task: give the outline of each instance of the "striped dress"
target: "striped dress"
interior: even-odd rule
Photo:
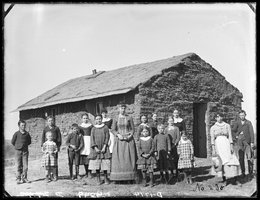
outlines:
[[[50,167],[57,167],[57,158],[56,153],[58,149],[57,150],[57,146],[55,142],[51,141],[46,141],[43,145],[43,150],[44,154],[42,158],[42,166],[46,168],[46,169]],[[48,154],[45,153],[48,152]]]
[[[179,156],[178,165],[178,169],[193,168],[194,153],[194,149],[192,144],[190,140],[187,140],[185,141],[181,139],[179,143],[177,148],[177,152]]]

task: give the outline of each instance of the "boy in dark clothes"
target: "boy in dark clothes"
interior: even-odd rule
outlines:
[[[73,174],[73,161],[75,162],[75,166],[76,176],[77,179],[80,179],[79,174],[80,155],[80,151],[83,147],[84,146],[84,142],[83,137],[77,124],[73,123],[75,124],[72,124],[72,132],[68,137],[66,142],[66,146],[68,146],[68,157],[69,165],[70,177],[72,180],[74,179]]]
[[[28,145],[32,144],[31,143],[31,138],[29,133],[25,130],[26,126],[26,122],[22,120],[18,121],[19,131],[15,132],[11,141],[12,145],[15,146],[16,154],[15,153],[16,158],[17,172],[16,181],[17,179],[17,184],[28,183],[30,183],[27,178],[28,164],[28,154],[29,156]]]

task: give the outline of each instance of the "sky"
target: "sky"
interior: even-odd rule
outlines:
[[[131,65],[149,62],[183,54],[194,52],[217,70],[233,85],[243,93],[242,109],[247,110],[247,118],[252,121],[255,132],[256,130],[256,28],[255,14],[246,3],[184,4],[42,4],[16,4],[4,19],[4,130],[5,139],[10,139],[18,127],[19,113],[13,111],[19,106],[62,83],[70,79],[91,74],[93,69],[100,71],[106,71]],[[6,11],[9,4],[5,4]]]

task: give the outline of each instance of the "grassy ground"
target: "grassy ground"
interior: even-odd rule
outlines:
[[[206,159],[197,159],[196,162],[198,165],[193,172],[193,177],[194,183],[190,185],[186,184],[182,181],[178,182],[173,185],[159,184],[152,188],[150,187],[144,187],[140,184],[113,184],[97,186],[95,180],[96,179],[84,178],[80,180],[70,180],[68,176],[69,174],[67,156],[65,151],[62,151],[59,155],[59,180],[55,182],[46,183],[44,177],[45,170],[40,165],[40,160],[29,160],[29,164],[28,179],[32,181],[31,183],[26,183],[19,185],[16,184],[15,177],[16,167],[14,166],[5,167],[4,175],[4,188],[7,193],[12,196],[18,196],[57,197],[61,196],[66,197],[143,197],[198,197],[221,197],[225,196],[248,197],[252,195],[256,190],[256,178],[245,180],[241,186],[237,185],[232,185],[224,186],[224,184],[219,182],[221,178],[210,175],[210,160]],[[84,167],[80,165],[80,174],[84,175]],[[155,172],[155,178],[159,178],[159,173]],[[83,185],[85,183],[88,185]]]

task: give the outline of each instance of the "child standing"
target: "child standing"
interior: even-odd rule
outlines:
[[[111,155],[110,153],[108,144],[110,136],[108,127],[103,123],[102,122],[102,116],[98,114],[95,118],[96,124],[92,129],[91,134],[91,151],[89,157],[90,161],[89,164],[89,169],[94,170],[96,170],[97,178],[97,184],[99,185],[103,183],[101,183],[100,174],[100,170],[104,170],[105,180],[105,184],[109,184],[108,178],[107,176],[107,172],[110,171],[110,163]]]
[[[89,122],[89,118],[87,113],[85,113],[81,116],[82,120],[82,123],[79,127],[80,131],[83,136],[84,145],[80,152],[80,165],[84,165],[85,171],[85,177],[88,177],[88,171],[89,160],[88,156],[90,153],[90,142],[91,130],[93,127],[93,125]]]
[[[140,141],[139,142],[138,146],[139,158],[137,161],[137,169],[138,169],[142,170],[143,176],[144,180],[145,178],[145,183],[144,187],[148,186],[146,175],[147,172],[150,173],[150,186],[153,187],[154,185],[153,174],[154,170],[156,167],[156,160],[154,155],[155,147],[154,141],[150,135],[150,129],[144,127],[141,133]]]
[[[114,143],[114,135],[111,131],[112,124],[113,120],[111,118],[107,117],[107,111],[108,110],[104,109],[101,111],[102,117],[102,122],[108,127],[109,131],[110,138],[109,141],[109,149],[111,154],[112,154]]]
[[[166,129],[165,130],[165,134],[168,134],[171,142],[171,152],[169,158],[169,162],[170,166],[169,167],[171,171],[172,176],[176,178],[174,179],[177,180],[177,175],[178,169],[177,171],[178,161],[177,147],[179,140],[180,142],[180,134],[179,129],[178,127],[174,125],[174,121],[172,117],[169,117],[168,121],[168,125]]]
[[[17,174],[16,177],[17,184],[27,183],[31,182],[27,180],[28,162],[28,154],[29,156],[28,145],[32,144],[31,143],[31,138],[29,133],[25,130],[26,126],[26,122],[22,120],[18,121],[19,131],[15,132],[12,138],[11,142],[14,147],[15,145],[16,155]]]
[[[53,174],[53,180],[56,181],[57,181],[56,167],[57,167],[57,156],[58,149],[56,144],[53,140],[53,137],[51,132],[49,131],[45,133],[47,141],[43,143],[42,150],[43,154],[44,153],[42,162],[42,166],[45,167],[46,171],[46,181],[49,182],[51,181],[51,174]]]
[[[157,157],[158,163],[158,167],[160,171],[160,182],[162,182],[166,181],[167,184],[169,180],[168,165],[168,157],[170,153],[171,149],[170,139],[168,135],[164,133],[164,125],[160,124],[157,126],[158,132],[154,139],[155,145],[155,154]],[[163,171],[164,173],[165,171],[165,177],[164,175]]]
[[[151,129],[148,123],[148,120],[146,115],[141,115],[140,120],[141,120],[141,124],[138,126],[137,130],[137,134],[136,138],[138,142],[139,141],[141,133],[144,127],[148,128],[150,133],[152,133]]]
[[[74,179],[73,174],[73,161],[75,162],[75,166],[76,176],[77,179],[80,179],[79,174],[80,155],[80,151],[84,145],[83,137],[80,133],[80,131],[78,125],[74,123],[73,125],[72,123],[72,132],[68,137],[66,141],[66,145],[68,148],[68,157],[69,165],[70,177],[72,181]]]
[[[191,175],[194,162],[194,149],[192,144],[190,140],[189,140],[185,131],[182,131],[182,135],[177,148],[177,152],[179,156],[178,167],[178,169],[182,169],[181,170],[184,174],[184,179],[187,183],[192,184],[192,179]]]

